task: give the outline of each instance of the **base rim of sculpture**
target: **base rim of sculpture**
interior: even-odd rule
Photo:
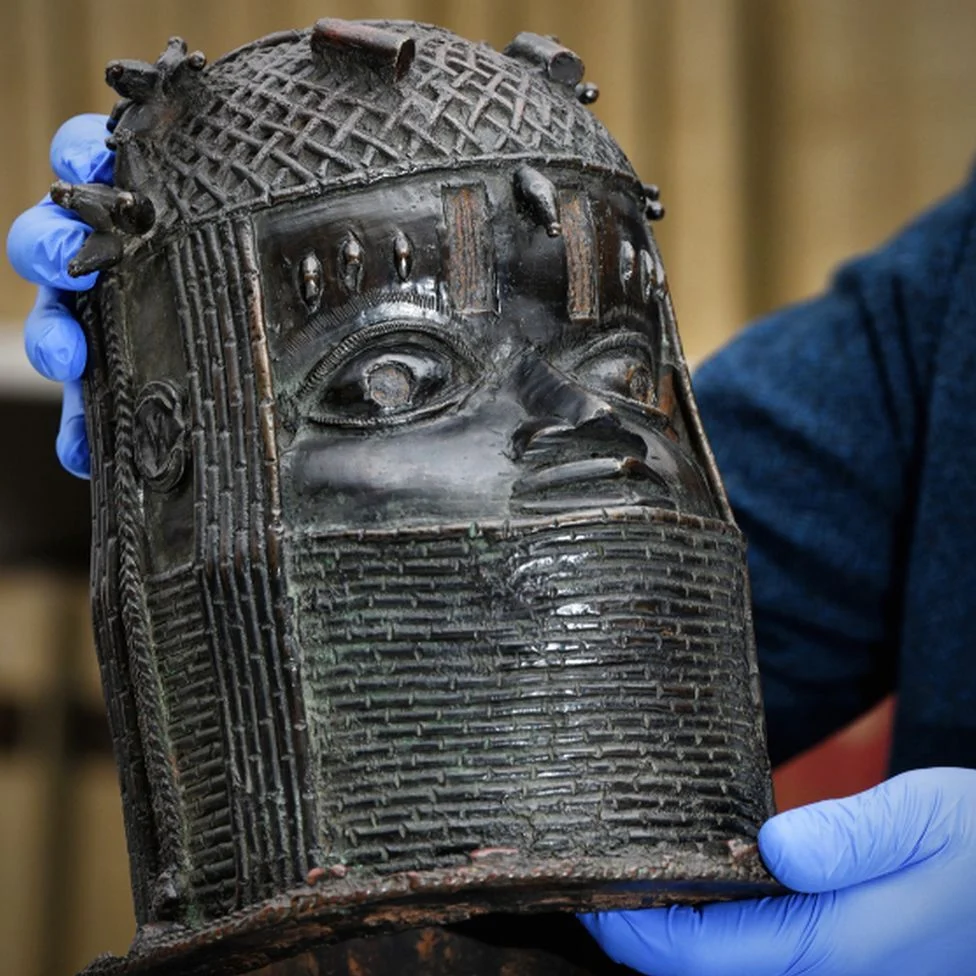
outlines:
[[[505,849],[480,851],[471,864],[462,867],[373,877],[370,881],[351,870],[340,878],[341,871],[312,872],[313,882],[193,929],[180,925],[148,925],[140,929],[127,956],[99,956],[80,976],[238,976],[321,945],[342,939],[432,925],[445,925],[493,912],[603,911],[754,898],[785,893],[763,866],[755,843],[731,839],[723,856],[692,849],[665,852],[658,861],[647,859],[578,858],[571,861],[527,859]]]

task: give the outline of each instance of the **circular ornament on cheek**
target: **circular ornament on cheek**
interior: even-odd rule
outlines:
[[[166,492],[176,487],[182,479],[186,464],[186,420],[184,415],[183,394],[171,382],[162,380],[146,383],[139,396],[134,416],[135,440],[135,464],[145,483],[155,491]]]

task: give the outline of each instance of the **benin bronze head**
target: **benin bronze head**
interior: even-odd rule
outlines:
[[[444,922],[490,911],[580,910],[735,896],[765,889],[753,837],[771,808],[742,546],[698,421],[651,225],[661,206],[584,103],[593,99],[577,57],[550,39],[523,33],[502,54],[429,25],[322,21],[312,30],[271,35],[210,64],[175,40],[156,64],[113,62],[107,78],[124,99],[114,112],[115,187],[58,187],[59,198],[96,226],[75,270],[105,270],[84,314],[93,351],[87,384],[95,508],[93,578],[98,642],[122,780],[140,938],[114,972],[148,964],[233,973],[318,942],[382,928]]]

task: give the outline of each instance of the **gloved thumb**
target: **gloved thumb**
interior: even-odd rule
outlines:
[[[783,813],[769,820],[761,829],[758,840],[761,853],[769,870],[781,883],[797,892],[816,893],[841,889],[875,879],[926,860],[949,843],[958,830],[962,789],[955,789],[957,778],[961,787],[967,785],[971,770],[934,768],[897,776],[870,790],[844,799],[824,801]]]

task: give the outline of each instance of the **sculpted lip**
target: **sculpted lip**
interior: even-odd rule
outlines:
[[[603,457],[584,459],[552,465],[525,475],[514,484],[512,495],[512,506],[524,512],[544,514],[594,507],[635,505],[673,510],[676,506],[664,479],[643,461],[633,456],[623,457]]]

